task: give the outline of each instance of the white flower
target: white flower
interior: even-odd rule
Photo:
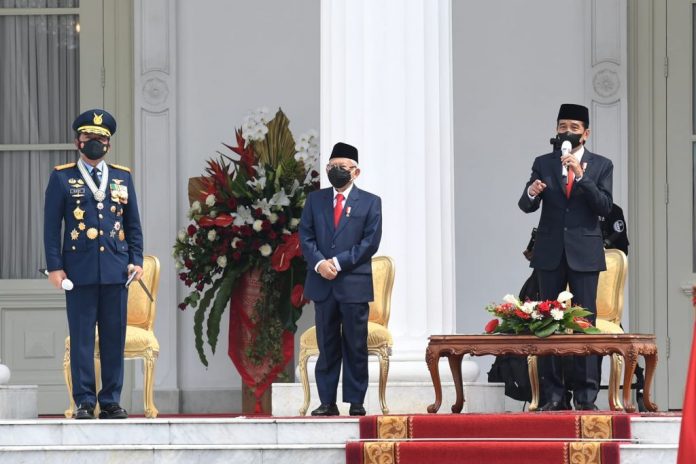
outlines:
[[[216,198],[214,194],[210,194],[206,197],[205,201],[206,205],[210,207],[214,206],[216,202]]]
[[[284,189],[282,188],[274,194],[269,203],[272,206],[290,206],[290,200],[286,194]]]
[[[270,255],[272,251],[272,247],[268,244],[264,244],[259,248],[259,252],[260,252],[262,256],[266,257]]]
[[[254,167],[257,173],[255,177],[247,181],[247,185],[257,190],[258,191],[262,191],[265,187],[266,182],[265,171],[263,167],[259,165],[255,165]]]
[[[209,212],[209,216],[212,218],[215,218],[217,216],[218,212],[216,210],[212,210]]]
[[[536,310],[533,310],[531,314],[532,319],[537,320],[541,320],[543,317],[541,313]]]
[[[271,224],[275,224],[276,223],[278,219],[278,215],[275,213],[271,213],[269,216],[269,222],[270,220]]]
[[[290,229],[294,229],[299,225],[300,221],[300,219],[298,218],[292,218],[289,223],[289,225]]]
[[[242,127],[242,135],[246,142],[249,142],[263,140],[268,131],[267,123],[274,118],[267,108],[260,108],[246,115],[243,120]]]
[[[238,248],[237,247],[237,242],[242,240],[238,237],[234,237],[231,243],[231,247],[234,249]]]
[[[564,312],[561,310],[556,308],[552,308],[554,309],[551,309],[550,314],[554,320],[558,321],[563,319],[564,315]]]
[[[573,296],[573,294],[568,291],[563,291],[557,296],[557,301],[562,302],[560,303],[566,302],[571,300]]]
[[[238,226],[242,226],[246,224],[252,224],[254,221],[251,211],[248,207],[244,206],[238,206],[236,216],[234,219],[233,225]]]
[[[253,224],[253,228],[256,232],[260,232],[262,229],[263,220],[255,220]]]
[[[226,256],[222,255],[224,256],[219,256],[216,261],[218,266],[222,268],[225,268],[227,264],[227,260]]]
[[[503,297],[503,301],[507,303],[512,304],[519,307],[519,302],[517,298],[513,295],[512,294],[508,294]]]
[[[208,231],[207,237],[209,241],[213,241],[216,239],[217,235],[216,230],[212,229]]]
[[[537,303],[535,302],[524,302],[520,308],[523,312],[527,314],[531,314],[534,310],[534,308]]]
[[[201,212],[201,205],[199,201],[194,201],[191,206],[188,212],[188,218],[191,219],[197,214]]]
[[[177,270],[181,270],[183,267],[183,265],[179,262],[178,261],[175,263],[175,267]]]
[[[180,229],[177,235],[178,240],[182,242],[184,242],[187,237],[187,234],[185,230],[184,229]]]
[[[270,216],[271,212],[271,205],[268,200],[264,198],[264,199],[259,200],[252,204],[253,209],[261,209],[263,215]]]

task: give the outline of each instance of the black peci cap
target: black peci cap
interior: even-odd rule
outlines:
[[[358,150],[353,146],[340,142],[339,142],[334,145],[330,158],[330,159],[337,158],[345,158],[350,159],[358,163]]]

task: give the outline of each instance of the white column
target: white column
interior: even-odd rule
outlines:
[[[176,103],[175,93],[176,87],[176,12],[174,0],[134,0],[134,123],[135,173],[139,198],[139,204],[145,242],[144,252],[159,257],[161,268],[155,332],[162,350],[156,365],[155,401],[160,412],[178,412],[179,398],[177,379],[177,283],[174,262],[171,254],[177,228],[177,196],[181,186],[177,186]],[[138,368],[134,387],[136,391],[143,391],[142,376]],[[141,397],[134,395],[133,407],[142,408]]]
[[[451,40],[451,5],[449,0],[330,0],[321,3],[321,142],[322,162],[326,164],[334,142],[342,141],[357,146],[362,173],[356,185],[378,195],[383,199],[383,236],[378,254],[389,255],[396,260],[396,276],[389,327],[394,337],[394,352],[389,380],[416,380],[429,378],[424,358],[428,335],[453,333],[455,326],[455,262],[453,188]],[[324,177],[322,185],[329,185]]]

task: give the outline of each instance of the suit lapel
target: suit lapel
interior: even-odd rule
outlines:
[[[584,172],[583,176],[586,175],[591,166],[593,166],[592,159],[595,156],[585,148],[585,151],[580,162],[581,167],[584,167]],[[571,195],[569,196],[573,197],[576,190],[574,185],[571,191]]]
[[[334,230],[333,215],[333,188],[327,188],[322,198],[324,216],[326,223],[327,230],[332,231]]]
[[[558,151],[559,155],[552,158],[552,161],[554,176],[558,184],[560,190],[565,197],[565,190],[566,184],[562,174],[562,168],[560,152]]]
[[[360,197],[360,191],[355,185],[353,187],[344,206],[344,207],[338,226],[335,230],[334,234],[334,238],[340,234],[345,228],[351,219],[349,214],[353,214],[358,207],[359,206],[358,202]]]

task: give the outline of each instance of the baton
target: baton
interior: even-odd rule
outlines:
[[[145,284],[142,280],[137,281],[142,289],[146,294],[151,302],[154,302],[154,300],[151,294],[151,293]],[[136,272],[131,272],[125,284],[125,287],[128,288],[131,283],[136,275]],[[132,264],[128,266],[129,271],[135,267]]]

